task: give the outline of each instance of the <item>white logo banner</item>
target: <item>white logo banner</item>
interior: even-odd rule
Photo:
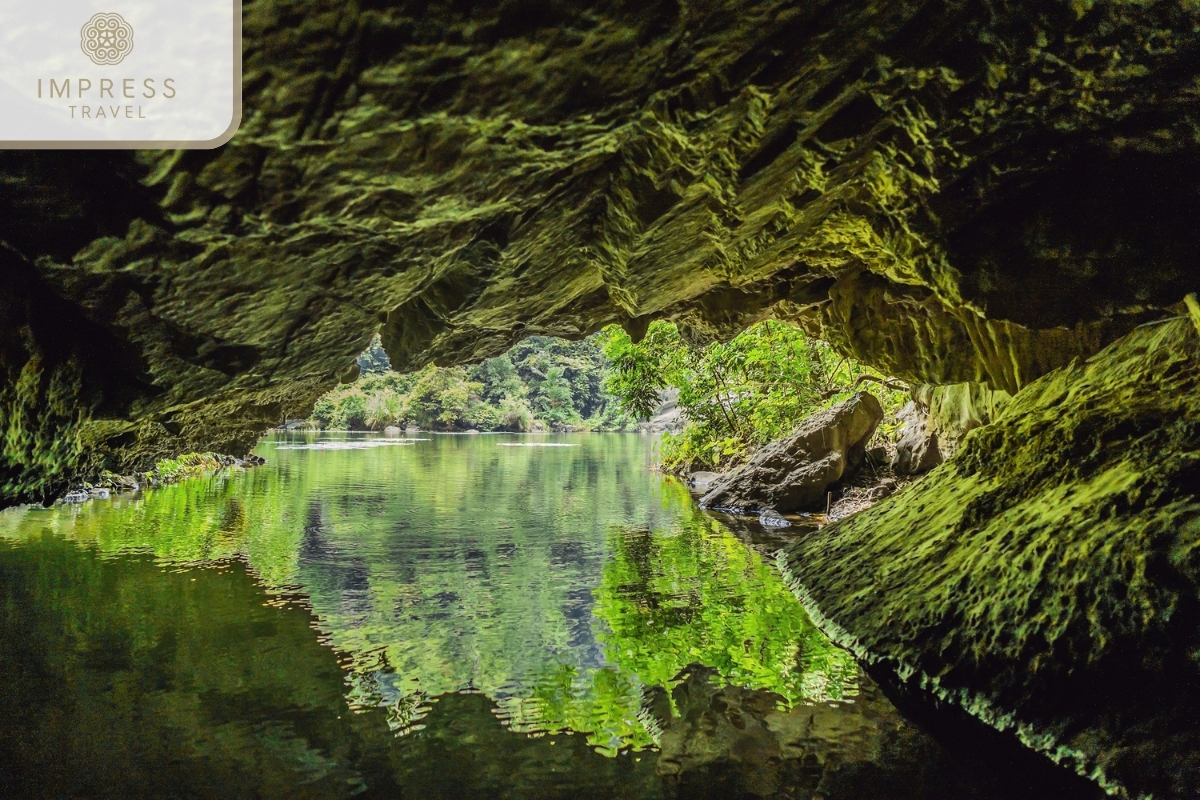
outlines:
[[[241,114],[241,0],[0,0],[0,148],[210,148],[226,143],[236,131]]]

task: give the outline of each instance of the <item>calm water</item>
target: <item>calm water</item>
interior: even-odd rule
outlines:
[[[815,631],[767,558],[720,522],[699,511],[682,485],[650,470],[653,439],[636,435],[387,437],[297,434],[272,437],[257,449],[269,465],[74,506],[0,512],[0,795],[20,797],[511,798],[806,797],[1004,797],[1012,777],[945,748],[901,718],[850,658]]]

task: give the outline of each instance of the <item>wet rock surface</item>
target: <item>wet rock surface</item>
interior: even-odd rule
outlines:
[[[868,393],[861,392],[805,421],[792,435],[763,447],[746,463],[717,480],[699,502],[704,507],[753,512],[770,509],[779,512],[824,509],[829,488],[858,467],[865,458],[866,445],[883,417],[883,411],[877,399]]]
[[[799,594],[822,628],[841,644],[902,684],[969,713],[1123,796],[1193,797],[1200,782],[1200,626],[1200,340],[1189,319],[1181,318],[1142,327],[1089,360],[1046,376],[1014,396],[994,423],[967,434],[956,457],[876,506],[797,540],[785,560]]]
[[[686,483],[692,493],[704,493],[710,486],[723,477],[724,474],[710,471],[698,471],[687,474]]]
[[[1099,348],[1183,297],[1200,256],[1191,213],[1197,199],[1196,83],[1200,46],[1192,5],[1178,2],[954,4],[855,2],[345,3],[338,0],[255,0],[244,9],[243,125],[231,144],[213,151],[3,153],[0,158],[0,428],[0,503],[44,499],[100,469],[129,474],[182,451],[246,453],[261,431],[305,414],[319,394],[355,374],[353,364],[378,330],[396,369],[483,359],[534,333],[578,338],[614,321],[637,333],[653,318],[674,318],[698,341],[731,334],[766,315],[793,320],[888,374],[930,384],[980,380],[1007,392]]]

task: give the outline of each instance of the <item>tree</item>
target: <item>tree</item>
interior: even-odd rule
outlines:
[[[515,345],[508,353],[469,367],[440,368],[430,365],[414,373],[400,374],[378,366],[387,362],[377,337],[360,361],[364,375],[352,385],[340,386],[318,400],[311,419],[317,428],[342,427],[375,429],[412,421],[426,428],[532,431],[539,420],[550,426],[590,430],[630,430],[636,423],[603,387],[612,369],[602,347],[603,336],[598,334],[576,342],[550,337],[531,337]],[[344,414],[337,410],[347,402]],[[351,395],[365,399],[347,400]]]
[[[762,444],[789,435],[806,417],[848,396],[865,376],[883,383],[885,389],[895,385],[878,376],[872,376],[853,360],[838,355],[828,344],[807,338],[797,327],[778,321],[767,321],[754,325],[728,342],[697,348],[686,346],[673,323],[652,322],[644,339],[635,345],[624,331],[614,326],[604,330],[604,352],[615,367],[604,387],[618,398],[624,411],[642,418],[650,416],[659,405],[660,391],[669,386],[679,390],[679,406],[688,424],[679,434],[665,434],[662,449],[664,466],[677,472],[699,467],[721,469],[736,465]],[[904,399],[903,392],[884,391],[885,405],[898,406]]]

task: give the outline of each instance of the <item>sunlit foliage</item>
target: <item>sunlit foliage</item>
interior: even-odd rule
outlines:
[[[760,445],[790,434],[807,416],[844,399],[859,388],[867,388],[882,398],[886,410],[896,409],[907,399],[896,383],[835,352],[828,344],[808,337],[793,325],[771,320],[756,324],[726,343],[714,343],[702,348],[689,346],[673,323],[658,321],[651,324],[643,340],[635,344],[621,328],[613,325],[603,331],[605,356],[614,364],[605,385],[629,415],[646,418],[659,403],[662,390],[673,388],[679,391],[679,406],[687,422],[682,432],[664,434],[662,449],[664,467],[679,471],[696,468],[721,469],[735,465]]]
[[[412,425],[431,430],[465,430],[530,432],[537,429],[614,431],[634,429],[635,422],[604,388],[610,369],[598,336],[575,342],[548,337],[530,337],[502,355],[469,367],[439,367],[430,365],[414,373],[402,374],[391,371],[377,339],[358,361],[364,376],[355,382],[338,387],[318,400],[311,417],[313,427],[338,430],[382,430],[387,427]]]

